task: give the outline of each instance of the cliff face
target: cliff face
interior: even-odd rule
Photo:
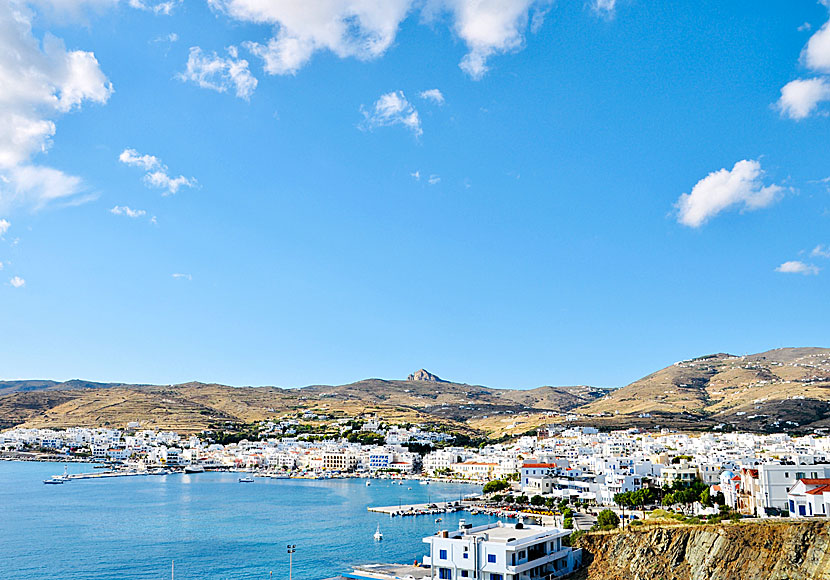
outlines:
[[[653,527],[621,533],[589,534],[578,540],[577,545],[586,552],[584,562],[591,562],[581,575],[590,580],[830,580],[830,522],[811,521],[794,523],[757,523],[696,526]]]

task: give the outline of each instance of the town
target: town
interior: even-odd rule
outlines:
[[[143,429],[138,421],[122,429],[72,427],[64,430],[15,427],[0,434],[0,456],[5,459],[78,460],[109,464],[112,474],[167,473],[171,471],[238,470],[262,476],[318,478],[335,477],[407,477],[486,484],[485,491],[506,491],[494,497],[506,504],[550,507],[565,502],[575,506],[656,508],[658,504],[692,517],[712,517],[727,509],[734,514],[764,518],[825,516],[830,513],[830,438],[810,435],[795,438],[786,434],[645,432],[637,429],[603,432],[591,427],[550,426],[507,442],[467,446],[456,444],[454,436],[411,425],[390,425],[374,416],[339,421],[340,436],[321,439],[311,434],[300,418],[283,418],[256,425],[257,440],[216,441],[205,434],[182,436],[174,432]]]

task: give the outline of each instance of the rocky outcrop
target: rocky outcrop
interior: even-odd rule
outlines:
[[[448,382],[433,374],[424,369],[420,369],[414,373],[410,374],[407,379],[409,381],[420,381],[425,382],[444,383]]]
[[[583,549],[586,566],[581,575],[589,580],[830,580],[830,522],[809,521],[804,522],[747,523],[691,526],[648,526],[640,529],[618,533],[594,533],[585,535],[575,543]]]

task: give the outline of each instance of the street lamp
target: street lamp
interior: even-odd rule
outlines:
[[[293,554],[296,550],[296,545],[287,545],[287,552],[289,556],[289,580],[292,580],[292,572],[293,558]]]

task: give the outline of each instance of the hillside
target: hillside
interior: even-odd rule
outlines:
[[[723,424],[749,430],[773,430],[830,427],[830,349],[816,348],[784,348],[746,356],[736,356],[722,353],[681,361],[638,380],[580,408],[578,412],[587,416],[599,414],[635,420],[642,414],[651,414],[650,423],[671,419],[679,419],[711,426]]]
[[[421,368],[407,380],[367,379],[344,385],[316,385],[295,389],[268,387],[233,387],[215,384],[191,383],[164,386],[99,383],[77,380],[62,382],[38,380],[0,382],[0,429],[18,425],[55,427],[117,425],[139,420],[148,426],[194,432],[225,422],[252,422],[308,410],[334,418],[373,412],[388,421],[422,423],[480,435],[520,434],[552,422],[565,421],[564,412],[571,424],[590,424],[605,428],[668,427],[683,429],[737,429],[755,431],[811,431],[817,428],[830,428],[830,348],[785,348],[742,357],[721,353],[681,361],[614,391],[587,386],[543,387],[528,390],[498,389],[447,381]]]
[[[296,389],[283,389],[272,387],[233,387],[215,384],[193,383],[166,386],[89,383],[82,381],[16,381],[0,382],[0,428],[22,425],[36,427],[120,425],[139,420],[147,426],[190,432],[202,430],[223,422],[252,422],[281,416],[286,413],[306,410],[335,417],[374,413],[389,421],[426,423],[474,433],[486,432],[471,426],[471,419],[534,412],[564,412],[601,395],[603,391],[589,387],[545,387],[524,392],[505,390],[448,382],[427,373],[427,380],[396,380],[368,379],[346,385],[332,386],[317,385]]]

